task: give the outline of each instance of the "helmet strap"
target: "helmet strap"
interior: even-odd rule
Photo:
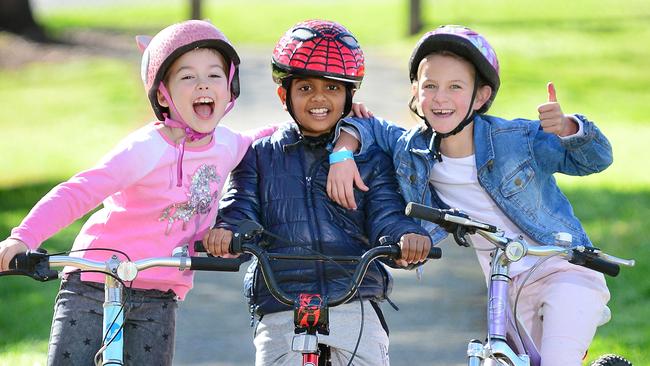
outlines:
[[[228,85],[228,90],[231,91],[231,95],[231,99],[224,112],[224,116],[234,107],[235,103],[235,98],[231,90],[232,90],[232,82],[234,77],[235,71],[235,66],[233,62],[231,61],[229,70]]]
[[[181,141],[179,146],[177,147],[179,151],[177,159],[177,187],[181,187],[183,174],[182,167],[183,158],[184,156],[185,144],[188,139],[191,141],[195,141],[214,133],[214,128],[211,132],[204,133],[196,131],[189,126],[182,118],[175,106],[172,99],[163,82],[161,82],[159,86],[159,90],[169,105],[169,108],[177,115],[179,120],[175,120],[170,118],[167,113],[163,113],[164,119],[163,124],[168,127],[173,128],[180,128],[184,130],[185,136]]]
[[[346,99],[344,109],[341,118],[347,116],[350,112],[352,108],[353,92],[352,94],[353,88],[353,86],[349,83],[345,83],[346,89]]]
[[[284,88],[286,92],[285,103],[286,109],[290,115],[291,117],[298,125],[301,128],[300,124],[295,115],[293,111],[293,107],[291,101],[291,86],[293,78],[294,77],[287,77],[283,79],[282,80],[282,87]]]
[[[473,109],[473,105],[475,101],[478,89],[478,85],[479,79],[478,74],[475,74],[473,90],[469,107],[467,113],[463,119],[453,130],[446,133],[440,133],[435,131],[424,117],[416,113],[419,116],[424,120],[426,124],[433,132],[432,140],[429,147],[432,152],[434,157],[440,162],[442,162],[442,155],[440,151],[440,147],[442,139],[458,134],[461,131],[473,121],[476,113]]]

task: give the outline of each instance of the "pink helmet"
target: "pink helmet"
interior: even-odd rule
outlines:
[[[417,79],[417,72],[421,60],[429,54],[436,51],[449,51],[466,59],[473,64],[477,71],[492,89],[492,94],[490,98],[478,112],[483,113],[488,110],[495,97],[500,85],[499,68],[498,60],[494,50],[484,37],[477,33],[466,27],[455,25],[445,25],[423,35],[418,42],[415,47],[409,61],[409,72],[410,80],[413,81]]]
[[[273,79],[278,85],[292,76],[319,76],[350,83],[356,88],[359,88],[365,72],[363,53],[355,37],[343,26],[335,22],[323,20],[308,20],[297,24],[288,30],[275,47],[272,58]]]
[[[159,86],[171,64],[179,57],[190,50],[198,48],[213,48],[220,52],[231,69],[230,88],[233,102],[238,96],[240,89],[239,85],[238,68],[240,61],[239,57],[226,36],[212,24],[206,21],[196,20],[189,20],[166,27],[154,36],[143,51],[141,69],[141,76],[151,104],[154,111],[159,120],[164,120],[163,113],[166,109],[158,103],[157,94]],[[143,48],[142,40],[138,38],[139,46]]]

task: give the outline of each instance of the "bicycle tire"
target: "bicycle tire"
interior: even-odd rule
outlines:
[[[620,356],[613,354],[607,354],[600,357],[596,360],[591,363],[590,366],[634,366],[631,362],[624,358]]]

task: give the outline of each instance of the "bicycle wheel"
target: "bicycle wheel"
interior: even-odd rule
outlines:
[[[629,361],[622,357],[614,354],[608,354],[600,357],[589,365],[592,366],[632,366],[633,364]]]

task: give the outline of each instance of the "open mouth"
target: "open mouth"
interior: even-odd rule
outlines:
[[[321,119],[326,118],[330,111],[328,108],[311,108],[313,109],[309,109],[309,114],[313,117],[317,119]]]
[[[433,109],[432,112],[436,117],[446,117],[451,116],[454,112],[454,110],[452,109]]]
[[[195,113],[199,118],[204,119],[210,119],[213,114],[215,106],[214,100],[209,97],[200,97],[193,101],[193,108]]]

